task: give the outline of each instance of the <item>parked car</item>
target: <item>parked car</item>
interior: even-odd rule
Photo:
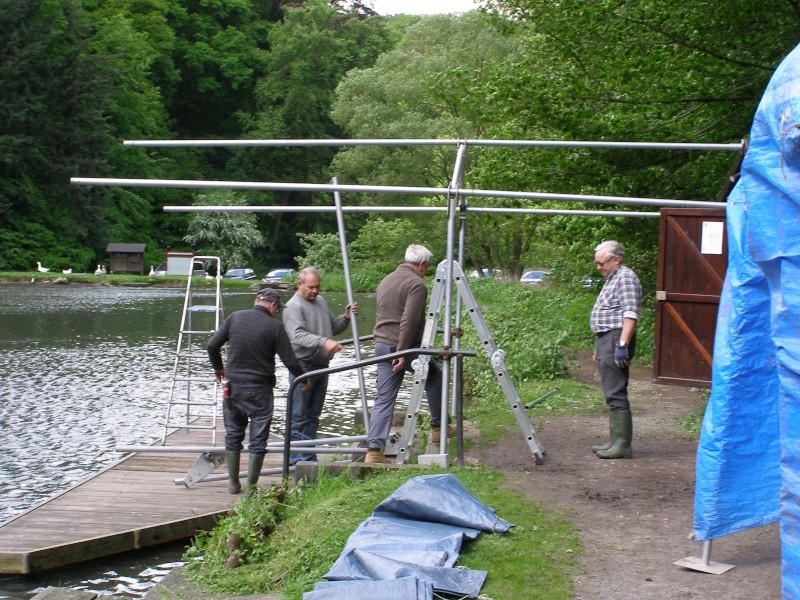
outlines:
[[[251,279],[255,279],[256,275],[253,269],[249,268],[233,268],[235,269],[230,269],[223,274],[223,278],[238,279],[248,280]]]
[[[478,270],[475,270],[471,271],[468,275],[468,277],[473,278],[477,278],[482,277],[486,278],[490,277],[490,272],[488,268],[483,268],[481,273],[480,274]]]
[[[545,279],[550,273],[546,271],[534,271],[526,271],[520,279],[520,283],[528,285],[543,285]]]
[[[199,260],[194,260],[192,264],[192,276],[203,276],[207,274],[205,266],[203,262]],[[151,270],[150,275],[153,276],[166,276],[168,272],[166,263],[162,262],[156,267]]]
[[[269,271],[263,279],[264,282],[267,283],[277,284],[282,282],[285,277],[291,275],[295,273],[295,269],[289,268],[279,268]]]
[[[602,281],[602,277],[596,277],[589,275],[584,275],[581,279],[581,284],[583,288],[593,288],[598,286]]]

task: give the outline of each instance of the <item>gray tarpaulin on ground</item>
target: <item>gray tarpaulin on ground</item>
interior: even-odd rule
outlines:
[[[457,595],[478,596],[487,572],[455,567],[463,540],[475,540],[481,532],[505,533],[513,526],[470,494],[457,478],[450,474],[413,477],[376,507],[371,516],[362,523],[350,537],[338,559],[314,590],[303,595],[304,600],[371,600],[375,599],[431,600],[434,590]]]

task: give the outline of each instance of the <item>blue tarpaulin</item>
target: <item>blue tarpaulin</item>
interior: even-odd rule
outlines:
[[[715,341],[711,395],[703,422],[697,456],[694,531],[697,540],[706,540],[780,520],[783,598],[800,598],[800,422],[800,45],[787,56],[775,72],[758,106],[740,178],[727,200],[728,268],[720,302]]]
[[[313,591],[304,594],[304,600],[368,600],[379,599],[432,600],[434,590],[461,596],[478,596],[488,573],[482,571],[455,567],[464,540],[474,540],[483,532],[505,533],[513,526],[471,495],[456,477],[450,474],[414,476],[374,509],[370,517],[363,522],[349,538],[340,556]]]

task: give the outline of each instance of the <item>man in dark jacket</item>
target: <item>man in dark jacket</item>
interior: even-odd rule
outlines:
[[[406,250],[404,263],[382,280],[376,291],[376,322],[373,330],[376,357],[411,348],[419,347],[424,333],[427,291],[423,277],[428,270],[432,254],[425,246],[411,244]],[[377,363],[377,395],[370,418],[368,432],[368,450],[364,464],[387,463],[384,452],[391,426],[395,402],[406,371],[413,372],[412,357],[401,357],[389,362]],[[431,415],[432,441],[440,441],[442,381],[442,372],[431,360],[425,389]]]
[[[265,288],[258,292],[252,309],[237,311],[230,315],[210,339],[207,349],[217,380],[228,379],[229,395],[223,399],[223,416],[225,428],[225,447],[229,478],[228,491],[237,495],[241,490],[239,479],[239,461],[248,420],[250,424],[249,459],[247,482],[250,491],[255,488],[262,468],[273,412],[273,389],[275,385],[275,357],[276,353],[292,374],[299,377],[304,372],[293,351],[284,327],[275,317],[282,305],[277,290]],[[223,365],[221,347],[228,343],[227,366]]]

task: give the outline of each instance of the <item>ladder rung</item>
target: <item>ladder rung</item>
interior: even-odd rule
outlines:
[[[188,307],[187,310],[191,312],[215,312],[221,309],[219,306],[213,305],[202,305],[198,304],[194,305]]]
[[[182,335],[183,334],[211,334],[215,333],[216,330],[181,330]]]
[[[193,406],[208,407],[212,407],[216,405],[216,402],[202,402],[180,401],[171,401],[169,405],[178,406]]]
[[[183,424],[179,425],[175,424],[167,424],[166,427],[169,428],[192,429],[204,429],[208,430],[215,429],[217,428],[215,426],[207,425],[195,425]]]
[[[176,356],[187,358],[194,358],[203,359],[207,361],[209,357],[207,353],[194,353],[190,351],[178,351]]]
[[[176,376],[172,378],[174,382],[190,383],[207,384],[211,383],[210,378],[204,378],[197,376],[193,377],[187,376]]]

